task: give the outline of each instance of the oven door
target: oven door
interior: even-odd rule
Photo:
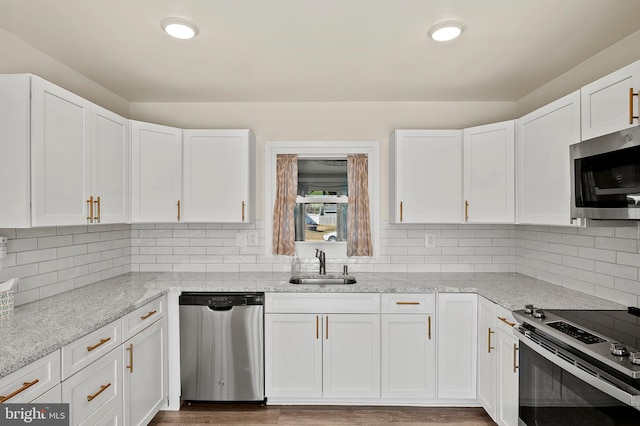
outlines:
[[[640,391],[587,363],[537,335],[531,336],[516,330],[516,334],[520,340],[519,363],[519,425],[534,426],[569,425],[592,425],[596,426],[615,425],[640,425],[640,411],[633,407],[640,405]]]

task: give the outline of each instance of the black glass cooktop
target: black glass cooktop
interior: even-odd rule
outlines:
[[[580,327],[578,328],[559,320],[548,325],[587,344],[598,343],[600,338],[588,332],[593,332],[606,337],[611,341],[622,342],[628,345],[636,348],[640,348],[640,309],[636,308],[630,308],[627,310],[546,310],[546,311]]]

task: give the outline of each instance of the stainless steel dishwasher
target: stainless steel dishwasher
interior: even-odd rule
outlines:
[[[264,402],[264,293],[212,293],[190,292],[181,294],[179,301],[180,323],[180,343],[182,400],[190,401],[247,401]]]

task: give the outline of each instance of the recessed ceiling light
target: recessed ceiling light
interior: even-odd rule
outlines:
[[[458,37],[464,30],[465,26],[462,22],[458,21],[445,21],[437,24],[430,28],[428,33],[431,38],[436,41],[449,41],[454,39]]]
[[[175,38],[182,39],[190,39],[194,37],[198,32],[197,26],[191,22],[187,20],[180,18],[168,18],[161,21],[161,26],[167,34]]]

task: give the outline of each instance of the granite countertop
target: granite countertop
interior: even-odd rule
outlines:
[[[510,310],[521,309],[526,303],[549,309],[625,309],[626,307],[606,300],[554,285],[538,279],[515,273],[356,273],[357,285],[294,285],[288,283],[289,274],[281,273],[129,273],[78,289],[15,308],[15,314],[11,317],[0,320],[0,378],[117,319],[150,301],[170,291],[213,291],[314,292],[324,293],[329,292],[421,293],[442,292],[461,292],[476,293]]]

